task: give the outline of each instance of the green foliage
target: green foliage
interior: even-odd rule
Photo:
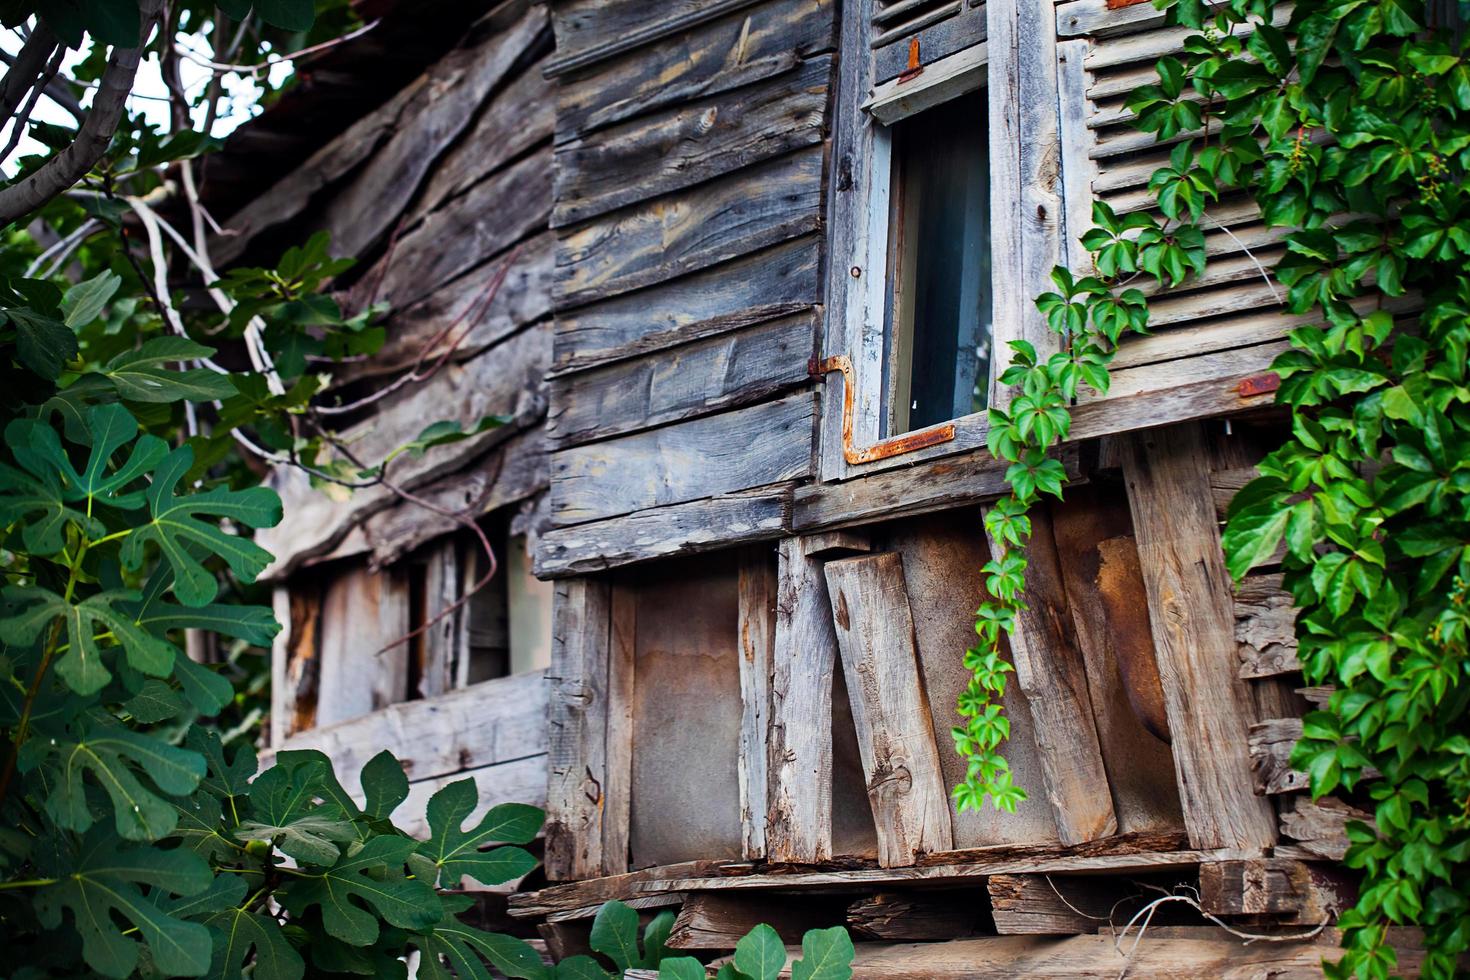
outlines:
[[[1301,611],[1296,625],[1305,681],[1334,688],[1325,710],[1309,715],[1291,761],[1309,774],[1314,798],[1337,790],[1364,793],[1375,804],[1375,824],[1350,823],[1346,864],[1365,873],[1358,905],[1342,914],[1345,954],[1329,976],[1388,977],[1396,965],[1387,927],[1412,924],[1424,929],[1427,977],[1452,977],[1470,944],[1470,617],[1470,357],[1470,190],[1470,58],[1449,35],[1431,31],[1425,7],[1397,2],[1298,0],[1285,29],[1271,27],[1271,0],[1234,0],[1210,7],[1194,0],[1156,0],[1173,21],[1194,29],[1182,58],[1161,58],[1158,84],[1141,87],[1127,101],[1141,128],[1169,141],[1217,123],[1218,136],[1183,139],[1149,183],[1159,213],[1120,217],[1100,203],[1084,240],[1097,275],[1078,280],[1061,268],[1036,306],[1069,346],[1043,363],[1023,344],[1002,379],[1020,390],[1008,411],[992,410],[991,449],[1015,463],[1011,494],[985,518],[998,552],[986,569],[988,597],[977,616],[982,645],[966,655],[975,678],[959,704],[968,724],[955,730],[956,744],[970,759],[969,779],[955,790],[962,807],[1017,798],[998,748],[1007,731],[995,703],[1008,672],[996,645],[1020,608],[1030,505],[1057,486],[1034,477],[1046,450],[1067,435],[1066,407],[1080,382],[1106,392],[1108,361],[1121,334],[1147,327],[1147,303],[1125,284],[1143,274],[1168,287],[1205,271],[1202,219],[1210,203],[1231,190],[1253,193],[1268,224],[1287,228],[1285,255],[1272,271],[1290,313],[1314,315],[1320,323],[1291,331],[1291,348],[1272,365],[1282,382],[1277,401],[1291,409],[1291,437],[1259,465],[1260,477],[1236,494],[1223,540],[1229,570],[1238,578],[1284,548],[1283,577]],[[1418,318],[1395,316],[1388,299],[1421,296]]]

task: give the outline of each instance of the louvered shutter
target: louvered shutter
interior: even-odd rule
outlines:
[[[1179,55],[1191,30],[1164,26],[1164,14],[1145,2],[1110,10],[1103,0],[1072,0],[1058,5],[1063,168],[1066,197],[1068,262],[1074,271],[1091,271],[1077,240],[1091,225],[1092,201],[1106,200],[1120,215],[1151,206],[1153,199],[1146,186],[1154,171],[1167,163],[1172,143],[1160,145],[1153,134],[1135,129],[1125,100],[1136,88],[1157,82],[1155,64],[1163,55]],[[1243,194],[1225,198],[1207,208],[1204,224],[1209,262],[1207,273],[1150,301],[1150,336],[1125,336],[1117,355],[1110,398],[1264,371],[1285,345],[1284,332],[1305,319],[1286,315],[1279,300],[1285,293],[1266,276],[1281,256],[1287,229],[1266,228],[1253,201]],[[1290,8],[1277,8],[1276,24],[1286,24]]]
[[[874,54],[873,84],[880,84],[898,76],[910,67],[911,49],[917,44],[917,64],[922,67],[984,40],[986,36],[984,0],[872,0],[871,46]]]

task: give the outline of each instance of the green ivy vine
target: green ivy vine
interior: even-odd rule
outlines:
[[[1001,381],[1018,389],[1008,408],[991,410],[990,450],[1009,462],[1010,494],[987,511],[984,527],[994,547],[975,628],[981,642],[964,659],[974,678],[960,699],[956,747],[969,761],[968,778],[953,790],[961,810],[992,803],[1009,811],[1023,798],[1000,751],[1010,729],[999,703],[1011,668],[999,649],[1022,607],[1030,510],[1044,493],[1060,497],[1065,474],[1047,452],[1068,437],[1071,404],[1081,383],[1106,393],[1109,363],[1124,332],[1146,330],[1149,309],[1139,279],[1167,288],[1206,271],[1203,221],[1207,207],[1232,191],[1252,194],[1267,224],[1286,229],[1285,254],[1270,273],[1283,289],[1285,311],[1317,321],[1289,332],[1291,347],[1272,366],[1283,381],[1276,400],[1290,409],[1290,436],[1232,503],[1223,544],[1234,577],[1278,557],[1297,607],[1299,652],[1306,684],[1333,688],[1325,709],[1308,715],[1291,762],[1308,773],[1313,799],[1341,790],[1372,801],[1374,823],[1350,823],[1346,864],[1364,873],[1358,904],[1340,917],[1345,955],[1327,967],[1329,977],[1388,977],[1398,966],[1389,927],[1412,925],[1424,930],[1426,977],[1452,978],[1470,941],[1470,480],[1470,59],[1440,6],[1396,0],[1298,0],[1284,29],[1272,28],[1273,0],[1155,0],[1173,22],[1195,29],[1180,57],[1157,62],[1158,80],[1127,99],[1139,127],[1177,145],[1149,183],[1156,209],[1121,215],[1098,203],[1083,243],[1093,257],[1094,274],[1078,278],[1060,267],[1036,305],[1066,347],[1045,359],[1019,341]],[[1407,303],[1421,313],[1394,314]]]

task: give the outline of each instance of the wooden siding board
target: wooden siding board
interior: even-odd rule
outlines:
[[[555,300],[561,309],[672,279],[814,230],[819,226],[823,171],[822,148],[812,147],[734,173],[709,184],[684,190],[610,214],[564,232],[559,243]]]
[[[738,570],[738,634],[740,650],[739,664],[742,711],[738,773],[743,857],[756,859],[765,857],[766,802],[768,794],[768,733],[771,721],[771,683],[774,666],[776,612],[778,586],[775,549],[769,546],[752,546],[741,551]]]
[[[558,314],[554,350],[554,371],[565,373],[646,354],[790,314],[821,301],[818,277],[820,241],[815,237],[804,237],[659,285]]]
[[[748,87],[665,109],[556,147],[555,206],[551,222],[553,227],[568,225],[633,203],[692,186],[823,140],[833,59],[829,55],[801,62],[795,70]]]
[[[814,407],[811,393],[799,392],[774,401],[555,453],[552,458],[551,509],[553,520],[563,526],[806,477],[811,473],[811,433]]]
[[[660,6],[661,17],[651,17],[646,3],[641,0],[565,0],[554,7],[553,19],[558,39],[558,55],[545,69],[548,75],[555,77],[647,44],[752,4],[759,0],[671,0]]]
[[[775,0],[701,24],[641,49],[628,52],[562,78],[557,108],[557,142],[625,120],[656,108],[722,92],[791,70],[801,58],[832,49],[835,35],[837,4],[831,0]]]
[[[553,380],[547,429],[554,446],[565,447],[647,428],[757,401],[808,381],[808,363],[815,352],[815,317],[802,314],[595,370]]]

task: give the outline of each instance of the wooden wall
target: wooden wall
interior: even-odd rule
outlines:
[[[555,326],[548,437],[551,447],[551,530],[543,541],[537,570],[557,574],[594,568],[608,551],[632,547],[642,556],[698,550],[778,533],[787,522],[791,486],[811,475],[815,402],[807,369],[815,350],[821,287],[819,253],[837,10],[836,0],[695,0],[660,8],[632,0],[561,0],[550,5],[558,46],[549,70],[557,83],[552,226],[556,227]]]

